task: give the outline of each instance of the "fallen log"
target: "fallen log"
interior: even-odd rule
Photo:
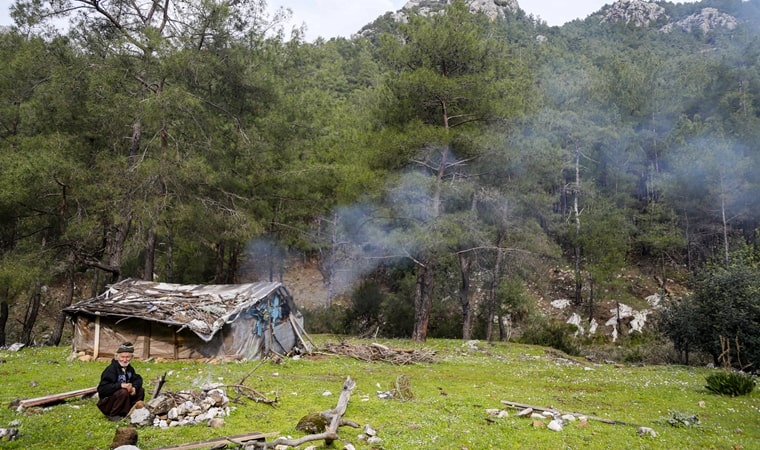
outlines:
[[[280,433],[274,432],[265,433],[255,432],[253,433],[212,439],[198,442],[181,444],[174,446],[160,448],[155,450],[188,450],[202,448],[215,448],[230,443],[234,444],[240,447],[251,443],[252,442],[261,442],[267,438],[278,435]]]
[[[336,407],[319,413],[319,415],[323,416],[327,424],[324,431],[320,433],[306,435],[298,439],[294,439],[282,437],[278,438],[271,442],[255,442],[250,446],[244,447],[247,449],[267,449],[274,448],[278,446],[297,447],[305,443],[320,440],[324,440],[327,447],[331,446],[334,441],[340,439],[337,433],[339,427],[344,425],[359,428],[359,425],[353,422],[343,420],[342,416],[344,415],[351,395],[356,386],[356,382],[348,376],[342,387],[341,393]]]
[[[24,400],[19,401],[19,408],[25,408],[35,406],[48,404],[60,401],[68,398],[80,396],[88,396],[97,392],[97,387],[91,387],[57,394],[53,394],[41,397]]]
[[[521,409],[525,409],[529,408],[538,411],[542,411],[549,412],[561,415],[571,415],[577,417],[584,417],[591,420],[609,424],[618,425],[639,426],[638,425],[616,420],[597,417],[586,414],[574,412],[565,412],[552,408],[545,408],[537,406],[515,402],[504,400],[502,400],[501,403],[510,407]]]

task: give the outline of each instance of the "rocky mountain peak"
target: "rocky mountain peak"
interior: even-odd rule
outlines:
[[[482,12],[493,20],[497,18],[504,17],[509,12],[513,12],[519,10],[519,5],[517,0],[464,0],[471,12],[476,13]],[[409,11],[416,11],[421,15],[428,15],[436,13],[452,2],[452,0],[409,0],[396,15],[397,20],[405,20]]]
[[[601,23],[617,23],[622,22],[639,27],[648,26],[666,15],[665,9],[657,4],[647,0],[620,0],[611,5],[602,19]]]
[[[662,32],[670,32],[677,29],[680,29],[686,32],[691,32],[698,29],[705,33],[720,28],[724,28],[732,30],[737,26],[738,22],[735,17],[721,12],[715,8],[703,8],[700,12],[689,16],[676,22],[672,22],[661,28]]]

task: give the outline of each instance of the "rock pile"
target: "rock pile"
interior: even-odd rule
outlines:
[[[224,423],[222,418],[229,415],[230,411],[228,398],[223,389],[209,387],[204,389],[200,393],[194,392],[163,393],[146,403],[138,404],[130,414],[131,424],[139,426],[153,426],[164,428],[191,425],[219,426]]]

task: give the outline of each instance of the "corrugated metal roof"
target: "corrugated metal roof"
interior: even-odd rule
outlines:
[[[226,323],[235,319],[239,313],[248,309],[278,289],[282,289],[284,295],[290,297],[283,285],[278,282],[259,282],[243,284],[211,285],[185,285],[127,279],[112,285],[103,293],[93,298],[76,303],[63,310],[72,317],[81,314],[141,319],[189,329],[207,342]]]

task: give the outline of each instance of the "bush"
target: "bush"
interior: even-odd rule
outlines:
[[[756,383],[754,379],[751,375],[739,372],[722,371],[710,375],[706,377],[707,386],[705,386],[707,390],[713,393],[721,395],[728,395],[733,397],[750,394],[753,390]]]
[[[311,334],[347,334],[346,323],[346,319],[347,313],[345,308],[339,305],[333,305],[329,307],[316,307],[312,309],[308,308],[300,309],[304,317],[304,326],[307,332]]]
[[[572,335],[578,330],[576,326],[560,322],[551,322],[541,321],[531,325],[523,334],[520,340],[523,343],[535,345],[546,346],[562,351],[570,355],[579,355],[579,350],[574,343]]]
[[[694,281],[694,293],[680,302],[670,302],[660,318],[660,330],[671,339],[676,349],[686,354],[691,351],[699,351],[712,355],[716,366],[728,365],[739,370],[757,370],[760,366],[760,293],[757,288],[760,284],[760,271],[758,266],[739,261],[727,268],[716,265],[709,266],[698,274]]]

